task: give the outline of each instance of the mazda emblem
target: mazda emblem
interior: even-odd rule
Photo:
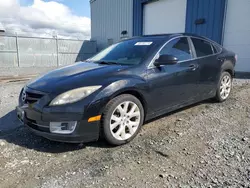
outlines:
[[[25,102],[26,100],[26,93],[27,92],[23,91],[22,96],[22,101]]]

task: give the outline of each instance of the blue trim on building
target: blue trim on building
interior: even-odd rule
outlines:
[[[146,3],[153,1],[156,1],[154,0],[134,0],[133,3],[133,36],[139,36],[143,34],[143,5]]]
[[[190,33],[194,33],[200,35],[205,36],[221,44],[224,20],[225,6],[226,0],[187,0],[186,27],[186,32]],[[133,36],[138,36],[143,34],[143,8],[144,4],[155,0],[133,0]],[[205,19],[205,23],[200,25],[195,24],[196,19],[201,19],[200,18]]]
[[[226,3],[226,0],[187,0],[187,5],[186,26],[186,32],[190,33],[194,33],[200,35],[205,36],[219,43],[223,42],[222,41],[222,36],[224,20],[224,16]],[[203,24],[196,25],[195,22],[198,19],[205,19],[205,23]]]

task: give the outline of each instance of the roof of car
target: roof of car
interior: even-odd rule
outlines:
[[[161,39],[163,42],[175,37],[179,37],[183,36],[190,37],[194,37],[206,40],[211,42],[212,43],[218,45],[216,46],[221,46],[220,44],[206,37],[197,35],[198,34],[184,33],[171,33],[169,34],[159,34],[149,35],[135,36],[131,38],[124,39],[123,41],[129,40],[140,39],[145,39],[145,38],[150,40],[151,39]]]
[[[182,36],[195,37],[199,37],[197,38],[208,40],[214,43],[215,43],[217,42],[213,41],[210,39],[206,37],[197,35],[198,34],[184,33],[172,33],[168,34],[160,34],[148,35],[136,36],[129,39],[142,38],[155,38],[168,40],[175,37]]]
[[[143,35],[140,37],[154,37],[169,38],[181,36],[192,36],[190,37],[194,36],[192,37],[206,38],[201,36],[200,36],[196,34],[186,33],[171,33],[167,34],[161,34],[147,35]]]

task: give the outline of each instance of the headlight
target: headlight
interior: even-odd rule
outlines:
[[[90,86],[88,87],[84,87],[71,90],[61,94],[54,99],[50,104],[50,106],[54,106],[59,105],[71,103],[78,101],[88,96],[100,88],[102,87],[100,86]]]

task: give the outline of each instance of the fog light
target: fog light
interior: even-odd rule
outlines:
[[[70,122],[50,122],[50,131],[51,133],[64,134],[69,134],[73,133],[76,127],[77,123],[77,121],[74,121]]]

